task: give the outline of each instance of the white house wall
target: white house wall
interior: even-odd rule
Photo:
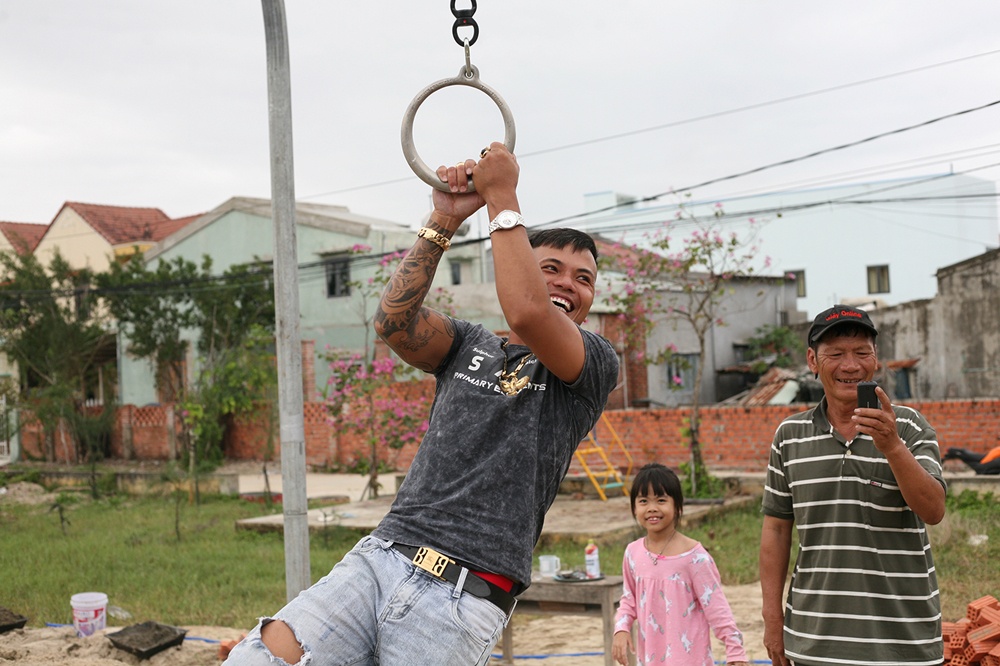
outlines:
[[[73,268],[86,268],[96,273],[106,271],[110,265],[113,249],[109,242],[98,233],[69,206],[63,208],[50,225],[48,230],[35,249],[34,254],[41,264],[47,268],[51,263],[57,249],[59,253]]]
[[[880,299],[887,306],[934,296],[937,286],[935,275],[937,267],[961,261],[997,247],[1000,241],[994,182],[967,175],[944,175],[757,195],[721,200],[726,217],[722,228],[740,233],[747,228],[746,217],[753,216],[759,223],[760,258],[770,257],[769,274],[805,270],[806,296],[798,299],[798,308],[810,317],[838,302]],[[642,232],[649,231],[648,222],[673,220],[677,203],[665,201],[662,205],[618,209],[613,213],[589,217],[587,225],[615,239],[627,228],[643,224]],[[889,265],[890,292],[868,294],[867,266]],[[591,210],[616,203],[618,195],[608,192],[589,196],[587,206]],[[712,215],[716,201],[687,205],[688,210],[703,217]],[[912,200],[872,204],[834,203],[812,206],[816,202],[849,202],[903,197]],[[625,237],[633,242],[640,239],[639,231]],[[679,227],[671,236],[681,238],[685,227]]]
[[[764,326],[776,326],[793,322],[799,317],[795,309],[794,282],[773,278],[757,280],[737,280],[729,283],[730,292],[719,303],[717,314],[724,324],[712,326],[706,338],[706,355],[699,402],[703,404],[711,404],[726,396],[719,396],[720,383],[726,380],[719,377],[717,370],[737,363],[735,345],[744,344]],[[673,316],[664,316],[655,320],[653,329],[647,340],[647,353],[654,354],[672,344],[678,354],[698,354],[698,339],[688,322]],[[654,405],[676,406],[692,403],[692,392],[671,388],[665,364],[647,366],[648,397]],[[686,303],[683,295],[676,299],[677,306]],[[662,302],[669,306],[671,302],[665,295]]]

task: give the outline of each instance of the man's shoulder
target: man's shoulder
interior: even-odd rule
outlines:
[[[481,324],[457,318],[451,318],[455,332],[456,341],[459,345],[466,344],[474,344],[489,339],[496,339],[500,336],[486,328]]]
[[[904,404],[894,403],[892,405],[893,410],[897,417],[909,417],[920,421],[927,422],[926,417],[917,409]]]
[[[582,336],[586,347],[595,349],[609,358],[613,358],[616,363],[619,357],[612,344],[608,339],[601,335],[592,331],[579,327]]]
[[[788,416],[783,419],[779,425],[779,429],[787,427],[814,427],[815,419],[819,406],[818,404],[794,414]]]

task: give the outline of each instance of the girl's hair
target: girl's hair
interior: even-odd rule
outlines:
[[[683,494],[680,481],[676,474],[670,469],[660,463],[649,463],[640,468],[633,480],[630,493],[631,512],[635,516],[636,501],[639,495],[651,494],[655,496],[666,495],[673,499],[676,513],[675,520],[679,520],[683,512]]]

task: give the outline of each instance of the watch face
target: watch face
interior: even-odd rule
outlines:
[[[524,224],[523,220],[520,215],[512,211],[502,211],[494,219],[490,226],[493,229],[510,229],[520,224]]]

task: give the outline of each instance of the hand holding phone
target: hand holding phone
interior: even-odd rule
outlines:
[[[882,409],[875,391],[878,382],[872,381],[862,381],[857,384],[858,408],[867,408]]]

